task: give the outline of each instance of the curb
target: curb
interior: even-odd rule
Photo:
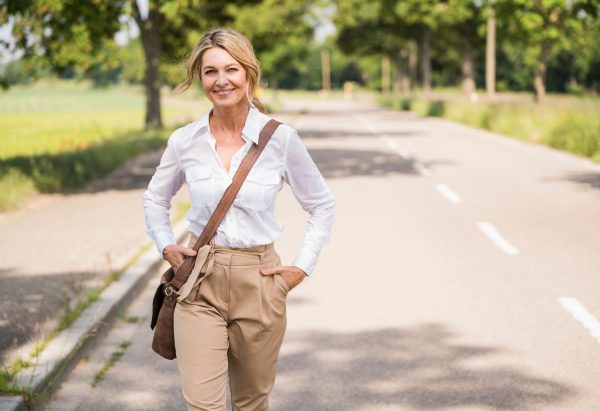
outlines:
[[[41,399],[31,406],[20,396],[0,397],[0,411],[21,411],[42,409],[44,404],[59,386],[62,381],[77,364],[82,357],[93,347],[97,341],[109,331],[119,310],[125,308],[140,292],[162,263],[158,257],[153,243],[151,248],[139,257],[137,261],[124,271],[118,280],[110,284],[100,295],[99,299],[87,308],[73,324],[51,340],[32,365],[15,375],[15,382],[20,386],[41,393]],[[173,230],[176,238],[181,241],[187,231],[188,222],[184,219],[174,225]],[[124,259],[121,267],[126,263]]]

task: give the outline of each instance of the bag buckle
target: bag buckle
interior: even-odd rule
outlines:
[[[167,283],[164,288],[163,291],[164,295],[168,297],[172,295],[175,291],[176,290],[172,287],[171,283]]]

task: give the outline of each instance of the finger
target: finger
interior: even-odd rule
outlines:
[[[186,256],[194,256],[198,253],[192,248],[183,248],[182,250],[182,254]]]
[[[277,266],[277,267],[262,269],[260,271],[261,274],[266,275],[273,275],[279,273],[282,267],[281,266]]]

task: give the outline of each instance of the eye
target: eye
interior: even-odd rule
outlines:
[[[227,70],[229,71],[238,71],[238,69],[234,67],[232,67]]]
[[[208,70],[207,70],[203,73],[207,74],[210,74],[214,72],[215,72],[215,70],[210,69]]]

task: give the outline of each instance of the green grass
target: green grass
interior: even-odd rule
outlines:
[[[166,129],[159,131],[144,131],[145,99],[141,87],[115,87],[107,89],[92,89],[88,84],[69,81],[44,81],[31,86],[14,88],[0,94],[0,207],[0,211],[16,208],[31,195],[37,192],[53,193],[78,188],[93,179],[104,176],[128,160],[143,152],[161,147],[176,126],[190,121],[201,115],[208,106],[207,101],[194,90],[186,95],[171,95],[167,90],[163,92],[163,119]]]
[[[97,386],[105,377],[109,370],[117,363],[124,353],[126,349],[131,345],[130,341],[122,341],[119,345],[117,351],[113,352],[108,360],[101,369],[94,377],[92,384],[93,387]]]
[[[562,95],[549,95],[543,103],[535,103],[528,94],[501,94],[493,101],[487,101],[483,98],[476,103],[467,100],[458,91],[446,91],[432,95],[432,99],[425,99],[418,96],[412,99],[387,97],[379,97],[379,104],[401,110],[409,110],[423,116],[441,117],[529,142],[543,144],[589,158],[600,163],[600,97],[581,97]]]

